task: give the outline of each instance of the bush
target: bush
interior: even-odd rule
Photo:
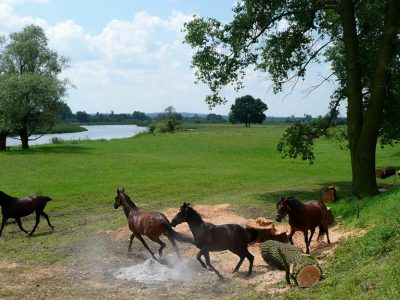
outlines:
[[[60,144],[64,143],[64,140],[62,138],[58,137],[54,137],[52,138],[51,139],[51,143],[54,144]]]
[[[149,133],[153,134],[155,132],[156,126],[157,125],[152,124],[150,125],[149,126]]]

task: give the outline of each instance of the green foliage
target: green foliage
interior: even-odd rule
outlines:
[[[399,130],[400,122],[399,114],[400,76],[399,59],[400,5],[398,1],[389,0],[355,1],[329,1],[321,0],[289,1],[245,0],[236,3],[232,22],[224,24],[214,19],[196,18],[185,25],[186,41],[194,50],[192,65],[196,70],[197,79],[209,86],[211,93],[205,100],[211,106],[227,101],[219,94],[224,86],[233,85],[237,91],[243,87],[243,78],[250,69],[268,73],[273,83],[273,89],[275,93],[282,91],[283,85],[288,82],[292,82],[294,86],[304,77],[311,64],[320,62],[323,58],[332,65],[332,74],[325,76],[317,87],[333,78],[337,81],[336,89],[331,96],[331,115],[337,113],[339,105],[342,101],[347,100],[348,143],[351,154],[353,175],[354,194],[372,195],[377,193],[374,171],[374,151],[378,134],[382,135],[381,144],[387,144],[400,138]],[[301,135],[291,138],[286,135],[287,143],[278,147],[283,151],[289,151],[285,156],[313,159],[312,144],[307,139],[300,148],[288,140],[300,141]],[[308,133],[303,135],[308,139],[311,132],[306,126]],[[299,125],[291,131],[298,134]],[[314,140],[321,135],[317,130]]]
[[[0,54],[0,105],[2,108],[0,114],[0,119],[3,119],[0,124],[4,128],[15,130],[19,132],[22,142],[24,148],[28,148],[28,138],[35,131],[44,128],[49,128],[55,123],[57,116],[62,108],[63,103],[61,99],[66,95],[66,91],[69,84],[67,79],[61,80],[57,77],[64,69],[68,67],[68,60],[62,57],[59,57],[57,53],[48,48],[47,39],[42,28],[34,25],[29,25],[19,32],[10,34],[8,42],[2,50]]]
[[[77,121],[81,123],[85,123],[89,122],[89,115],[84,111],[77,111],[76,113],[76,117]]]
[[[159,122],[157,127],[157,131],[162,133],[169,132],[174,132],[178,127],[180,123],[179,119],[183,119],[181,115],[176,113],[175,109],[171,106],[170,106],[165,109],[163,113],[159,115]]]
[[[132,119],[134,120],[143,121],[149,121],[152,119],[145,114],[145,113],[138,111],[134,111],[132,115]]]
[[[244,96],[235,99],[235,104],[231,105],[231,110],[229,114],[229,121],[232,123],[245,123],[246,127],[250,127],[250,123],[257,123],[261,124],[265,120],[266,116],[263,112],[267,110],[267,105],[260,100],[262,99],[256,99],[249,95]]]

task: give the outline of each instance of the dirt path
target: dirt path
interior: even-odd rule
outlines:
[[[178,261],[168,241],[164,254],[165,265],[160,265],[149,260],[150,256],[138,240],[134,240],[131,254],[126,254],[130,232],[126,225],[115,231],[98,231],[91,236],[88,242],[72,250],[72,255],[65,263],[43,267],[37,266],[25,267],[23,273],[15,275],[25,282],[13,282],[2,279],[7,289],[21,289],[21,294],[29,290],[27,298],[78,299],[99,298],[140,299],[205,299],[226,297],[230,299],[241,299],[246,298],[256,291],[270,295],[283,292],[289,288],[284,284],[278,286],[285,286],[278,289],[276,284],[284,281],[284,272],[273,269],[264,262],[260,254],[260,245],[249,246],[249,250],[255,257],[253,273],[249,279],[245,277],[249,265],[246,259],[237,274],[231,274],[239,258],[228,251],[210,253],[212,263],[225,277],[225,281],[220,281],[215,274],[201,268],[195,257],[198,249],[192,245],[178,243],[183,260]],[[230,208],[228,203],[214,206],[193,206],[207,222],[218,224],[230,223],[247,224],[250,220],[236,214]],[[340,239],[353,235],[355,232],[340,232],[336,226],[330,229],[331,245],[326,244],[326,237],[322,242],[312,241],[311,252],[318,252],[322,265],[324,256],[333,254],[333,249]],[[18,264],[0,261],[0,275],[18,269]],[[296,233],[294,237],[295,244],[305,248],[302,233]],[[176,227],[177,231],[190,234],[187,224],[181,224]],[[168,218],[172,219],[178,209],[173,207],[165,212]],[[278,231],[289,231],[288,225],[276,225]],[[148,240],[149,246],[156,252],[159,246]],[[8,293],[0,287],[0,296]],[[23,298],[19,294],[17,298]]]

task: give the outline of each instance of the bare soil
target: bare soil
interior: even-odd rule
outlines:
[[[19,272],[12,277],[19,278],[18,282],[9,280],[5,278],[0,278],[0,298],[6,296],[8,291],[14,290],[13,298],[92,299],[108,299],[112,298],[127,299],[205,299],[216,298],[243,299],[257,291],[262,294],[271,296],[284,292],[290,288],[284,284],[284,272],[272,268],[264,262],[260,254],[260,245],[249,246],[249,250],[255,257],[253,273],[249,278],[244,277],[249,267],[247,259],[242,265],[238,273],[231,274],[239,258],[228,251],[210,253],[212,264],[226,277],[222,282],[214,273],[202,268],[195,258],[198,249],[192,245],[178,243],[182,258],[182,262],[178,262],[169,242],[164,238],[167,244],[163,255],[165,265],[175,271],[176,277],[145,282],[117,278],[116,274],[125,268],[153,266],[148,260],[151,256],[138,240],[134,240],[131,254],[127,254],[127,249],[130,232],[127,225],[115,231],[98,231],[91,236],[88,242],[73,249],[71,254],[67,261],[50,266],[21,266],[14,262],[0,261],[0,275],[9,272]],[[210,206],[199,205],[193,207],[202,215],[204,220],[215,224],[234,223],[245,225],[251,221],[234,213],[227,204]],[[326,237],[321,241],[314,240],[311,244],[311,254],[316,253],[322,266],[327,255],[334,255],[334,249],[341,239],[361,233],[357,232],[342,232],[336,226],[329,229],[331,244],[326,244]],[[294,244],[305,249],[302,233],[295,233]],[[191,234],[187,224],[180,224],[175,229],[181,233]],[[178,209],[173,207],[165,212],[168,218],[172,219]],[[278,231],[289,231],[289,226],[285,224],[275,224]],[[158,245],[145,238],[149,246],[157,253]],[[21,294],[15,293],[17,289],[21,289]],[[163,274],[167,272],[164,267]],[[157,272],[154,276],[160,276]]]

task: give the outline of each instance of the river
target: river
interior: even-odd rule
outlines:
[[[83,128],[87,129],[87,131],[73,133],[69,133],[47,134],[35,140],[29,141],[29,145],[36,145],[47,144],[52,143],[52,139],[56,137],[63,140],[92,140],[105,139],[107,140],[121,138],[126,138],[131,137],[143,132],[145,132],[149,129],[146,127],[140,127],[136,125],[84,125]],[[21,144],[20,140],[15,139],[11,138],[7,138],[7,146],[16,146]],[[36,137],[31,135],[30,139],[34,139]]]

